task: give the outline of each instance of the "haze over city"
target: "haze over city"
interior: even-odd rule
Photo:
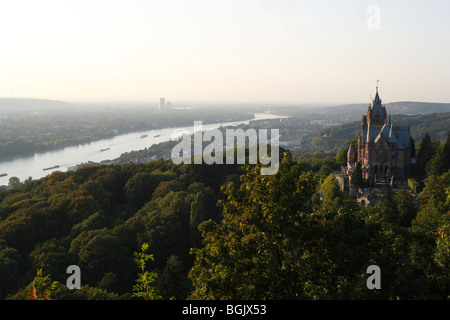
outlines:
[[[421,1],[266,1],[201,0],[133,1],[92,0],[86,1],[33,1],[21,0],[0,2],[0,35],[2,52],[0,82],[0,97],[57,99],[67,101],[89,100],[94,101],[131,100],[156,101],[161,97],[169,97],[175,101],[341,103],[368,102],[375,90],[376,80],[380,80],[384,101],[450,102],[450,65],[449,22],[450,2],[443,0]],[[373,17],[379,20],[373,29],[368,24]]]

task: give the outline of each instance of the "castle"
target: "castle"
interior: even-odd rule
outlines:
[[[357,150],[355,150],[351,144],[347,153],[347,165],[342,168],[340,177],[337,178],[340,180],[342,189],[351,189],[351,176],[358,162],[361,166],[362,176],[371,186],[378,184],[387,182],[392,184],[393,180],[404,180],[409,176],[413,175],[415,167],[415,159],[412,155],[412,146],[413,142],[410,133],[410,127],[404,127],[394,126],[379,95],[377,85],[375,98],[371,101],[366,114],[362,116],[361,125],[361,131],[357,143]]]

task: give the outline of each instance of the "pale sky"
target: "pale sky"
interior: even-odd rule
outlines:
[[[60,99],[68,101],[79,100],[133,100],[156,101],[162,96],[168,101],[194,101],[334,103],[368,102],[375,89],[376,81],[380,79],[380,92],[383,102],[406,101],[450,102],[450,0],[398,0],[394,1],[336,0],[70,0],[0,0],[0,97]],[[379,9],[379,16],[369,9],[374,7]]]

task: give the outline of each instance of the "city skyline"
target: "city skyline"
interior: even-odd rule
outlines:
[[[421,1],[344,1],[274,1],[262,0],[234,1],[230,0],[156,1],[24,1],[0,3],[0,39],[2,46],[0,97],[55,99],[69,101],[86,100],[99,101],[112,100],[159,101],[160,97],[170,96],[173,101],[212,101],[261,103],[356,103],[369,102],[379,79],[384,102],[403,101],[450,102],[450,90],[446,87],[450,81],[450,46],[447,37],[450,32],[450,22],[447,17],[450,4],[445,0]]]

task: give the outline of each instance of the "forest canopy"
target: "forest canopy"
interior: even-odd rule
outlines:
[[[283,152],[279,172],[271,176],[260,176],[259,165],[174,165],[171,161],[159,160],[138,164],[86,166],[71,172],[55,172],[42,179],[28,181],[17,187],[0,193],[0,298],[5,299],[49,298],[54,299],[141,299],[147,297],[167,299],[449,299],[450,285],[449,263],[450,225],[450,167],[433,168],[433,158],[448,153],[448,144],[431,143],[436,153],[425,165],[424,188],[416,199],[406,190],[386,190],[382,200],[372,207],[361,207],[350,197],[339,190],[337,182],[330,170],[337,165],[335,160],[327,158],[318,162],[313,158],[295,161],[288,152]],[[382,270],[383,290],[368,290],[366,286],[366,267],[377,264]],[[65,285],[68,265],[78,265],[82,273],[82,288],[70,291]],[[149,286],[140,286],[152,294],[135,293],[136,284],[148,281]],[[136,256],[140,257],[141,267],[136,266]]]

